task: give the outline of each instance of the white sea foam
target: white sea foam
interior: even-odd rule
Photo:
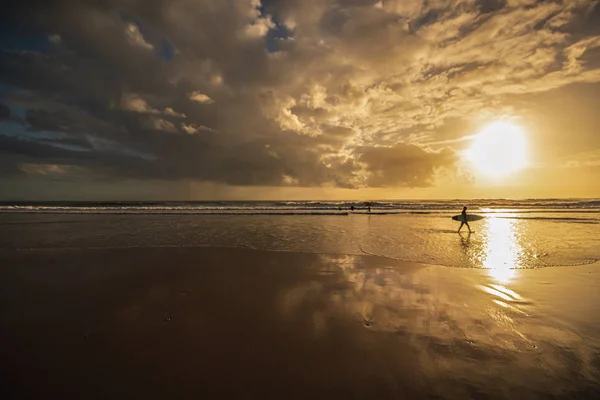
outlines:
[[[461,209],[464,204],[468,205],[471,212],[491,214],[496,213],[510,214],[515,213],[524,214],[554,211],[556,213],[600,213],[600,200],[574,200],[554,199],[510,200],[501,199],[497,200],[475,200],[419,201],[371,201],[367,202],[337,201],[296,201],[274,202],[106,202],[88,202],[6,203],[0,203],[0,213],[58,213],[77,214],[81,213],[96,214],[203,214],[228,215],[232,214],[289,215],[293,214],[312,215],[345,215],[349,212],[356,213],[370,213],[380,215],[411,213],[449,213]]]

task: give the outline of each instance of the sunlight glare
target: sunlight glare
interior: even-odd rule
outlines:
[[[512,123],[502,121],[493,123],[484,128],[475,138],[471,146],[466,153],[467,158],[475,168],[479,172],[487,176],[497,178],[504,177],[524,168],[527,164],[527,144],[524,132],[520,127]]]
[[[513,225],[513,221],[501,218],[488,218],[487,223],[487,235],[484,253],[481,260],[482,266],[488,270],[489,275],[501,284],[509,283],[515,276],[517,271],[516,268],[520,268],[520,257],[522,253],[522,248],[518,242],[518,238]]]

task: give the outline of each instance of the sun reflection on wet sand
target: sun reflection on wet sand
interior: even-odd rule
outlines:
[[[521,274],[521,269],[531,267],[530,265],[526,265],[525,249],[518,221],[503,218],[491,217],[486,219],[475,240],[471,240],[471,235],[465,236],[461,235],[461,244],[465,252],[466,260],[472,267],[486,270],[488,275],[494,283],[489,283],[478,285],[479,289],[493,297],[492,301],[498,306],[518,313],[527,314],[522,308],[529,303],[518,294],[507,287],[510,283],[515,283],[515,279]]]

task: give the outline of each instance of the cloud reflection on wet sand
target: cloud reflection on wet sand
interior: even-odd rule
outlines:
[[[414,367],[422,381],[431,384],[432,395],[459,398],[463,395],[478,393],[511,398],[536,398],[547,395],[564,395],[582,390],[587,393],[600,382],[599,366],[600,361],[598,341],[583,341],[574,324],[543,313],[533,299],[526,298],[509,286],[516,280],[527,280],[534,271],[518,271],[522,248],[518,242],[519,234],[512,221],[492,219],[481,234],[485,235],[478,246],[471,247],[463,242],[466,252],[477,258],[483,270],[436,267],[421,267],[380,259],[350,256],[321,256],[321,262],[317,264],[321,274],[336,274],[340,280],[331,285],[315,282],[294,288],[282,296],[283,314],[293,313],[302,303],[316,296],[327,300],[327,305],[314,313],[314,333],[323,335],[327,330],[327,322],[333,316],[347,315],[372,334],[370,341],[392,336],[398,346],[408,345],[413,355],[395,354],[396,348],[390,348],[390,357],[399,357]]]
[[[101,386],[107,394],[121,393],[123,397],[200,397],[217,393],[228,398],[387,398],[426,399],[505,398],[516,399],[597,397],[600,361],[597,276],[593,266],[523,270],[508,283],[500,283],[484,269],[462,269],[419,265],[376,257],[208,248],[168,249],[163,248],[14,251],[0,252],[0,297],[7,305],[0,332],[1,349],[7,354],[7,375],[16,393],[65,398],[67,390],[89,399],[94,389]]]

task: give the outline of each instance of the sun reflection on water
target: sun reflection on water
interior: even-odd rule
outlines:
[[[520,242],[520,235],[515,220],[491,217],[493,218],[487,218],[483,230],[483,245],[477,255],[477,261],[480,265],[480,267],[488,270],[489,274],[493,279],[502,284],[506,284],[515,278],[518,269],[522,267],[521,262],[523,248]]]

